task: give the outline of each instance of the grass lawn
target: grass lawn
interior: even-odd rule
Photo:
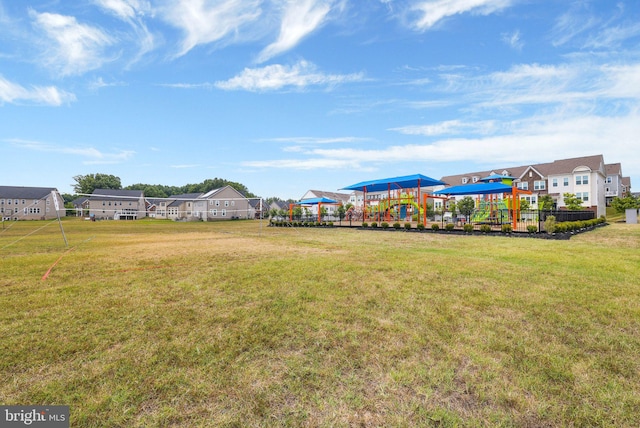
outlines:
[[[66,251],[58,223],[34,222],[6,223],[0,234],[0,404],[70,404],[73,427],[222,426],[640,426],[640,226],[613,224],[565,241],[483,236],[449,236],[440,234],[304,228],[269,228],[256,221],[185,223],[144,220],[133,222],[67,220],[62,222],[70,247]]]

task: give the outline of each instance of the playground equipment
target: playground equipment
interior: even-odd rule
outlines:
[[[396,177],[362,182],[343,188],[345,190],[350,190],[361,191],[364,193],[363,204],[363,220],[388,221],[392,218],[392,214],[396,214],[398,218],[409,218],[416,214],[426,216],[426,205],[421,209],[419,202],[421,201],[422,187],[436,186],[445,184],[444,182],[419,174]],[[386,191],[386,198],[371,199],[366,196],[375,192],[378,196],[384,194]]]

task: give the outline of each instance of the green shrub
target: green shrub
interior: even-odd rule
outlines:
[[[380,228],[387,229],[389,226],[390,225],[386,222],[382,222],[380,226],[382,227]]]
[[[399,230],[401,228],[401,224],[399,222],[395,222],[393,225],[393,228],[397,230]]]
[[[480,231],[483,233],[487,233],[491,232],[491,226],[486,224],[484,224],[480,226]]]
[[[330,227],[333,227],[334,226],[334,222],[332,221],[330,221],[326,224]]]
[[[431,225],[431,229],[434,231],[438,231],[440,228],[440,226],[436,223],[435,223]]]
[[[533,234],[537,232],[538,231],[538,227],[534,225],[528,225],[527,228],[528,233]]]
[[[407,230],[411,230],[412,226],[410,222],[409,224],[408,222],[404,224],[404,228]]]
[[[372,222],[371,225],[372,228],[377,228],[378,226],[379,225],[375,222]]]
[[[452,223],[447,223],[445,226],[446,231],[453,231],[455,227],[456,226]]]
[[[369,226],[367,222],[363,222],[362,225],[363,228],[367,228]]]
[[[551,234],[555,232],[556,220],[555,216],[549,215],[551,216],[547,216],[547,217],[544,224],[545,224],[545,229],[548,234]]]
[[[463,229],[464,232],[467,233],[472,233],[474,231],[474,227],[473,224],[472,224],[466,223],[468,224],[464,224]]]
[[[564,233],[571,230],[573,226],[569,223],[565,223],[556,223],[555,228],[555,232],[558,233]]]
[[[425,229],[425,225],[423,223],[419,223],[417,226],[417,229],[421,231],[423,231]]]
[[[503,224],[501,228],[502,233],[508,233],[506,234],[512,233],[513,230],[511,225],[509,224]]]

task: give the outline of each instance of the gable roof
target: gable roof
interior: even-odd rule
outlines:
[[[492,174],[496,171],[507,171],[511,176],[521,178],[531,167],[545,178],[550,175],[571,174],[577,167],[584,166],[594,171],[600,171],[604,174],[604,158],[602,154],[596,155],[565,159],[557,160],[551,162],[503,168],[495,168],[489,171],[480,171],[442,177],[441,180],[450,185],[462,184],[462,179],[467,178],[469,182],[471,178],[475,176],[484,177]]]
[[[350,197],[350,194],[344,193],[316,190],[310,190],[306,193],[312,192],[317,198],[323,198],[330,199],[338,201],[348,201]],[[286,206],[288,209],[288,204]]]
[[[111,200],[119,198],[124,199],[138,199],[143,196],[143,190],[133,190],[111,189],[95,189],[90,196],[90,200]]]
[[[53,191],[57,192],[57,188],[35,187],[7,186],[0,186],[0,198],[15,199],[42,199],[48,196]]]
[[[606,164],[605,167],[605,171],[607,176],[612,175],[622,175],[622,168],[620,163],[614,163],[612,164]]]

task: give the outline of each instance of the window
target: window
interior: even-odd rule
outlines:
[[[587,192],[583,192],[582,195],[582,200],[585,202],[589,201],[589,193]]]
[[[534,181],[534,190],[544,190],[546,187],[546,182],[543,180],[539,180],[541,181]]]
[[[608,184],[612,183],[612,177],[610,176],[609,175],[606,179],[606,183]]]
[[[220,201],[218,200],[215,201],[215,206],[219,206],[220,205]]]
[[[235,205],[235,201],[231,201],[231,206],[234,206]]]
[[[5,200],[3,199],[0,200],[0,205],[4,205],[5,204]]]
[[[217,216],[217,209],[212,209],[211,212],[212,216]]]
[[[228,207],[229,205],[229,201],[225,201],[224,204],[225,207]]]
[[[221,212],[221,216],[225,217],[226,215],[226,209],[222,209]]]
[[[557,178],[553,178],[552,183],[552,187],[558,187],[558,180]]]
[[[26,200],[22,199],[21,203],[23,204],[21,205],[25,205],[26,204]]]
[[[588,176],[586,175],[582,175],[584,176],[576,176],[576,185],[584,185],[588,184]]]
[[[477,183],[479,178],[477,176],[473,176],[475,177],[472,177],[472,181],[473,183]]]
[[[462,182],[463,184],[467,184],[468,182],[468,178],[464,177],[466,178],[462,178]]]
[[[567,187],[569,184],[569,179],[568,177],[564,177],[563,182],[563,186]]]
[[[524,190],[528,190],[528,182],[521,182],[517,183],[517,188]]]

